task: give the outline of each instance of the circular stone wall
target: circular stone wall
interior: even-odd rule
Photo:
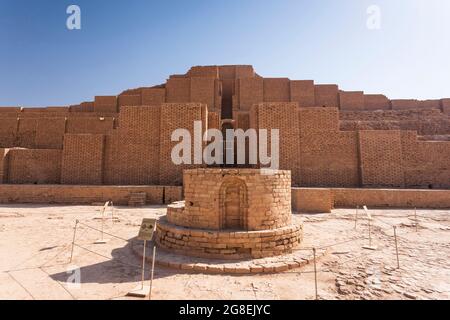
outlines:
[[[168,206],[167,216],[161,219],[157,225],[156,240],[159,246],[174,252],[186,255],[222,259],[261,258],[291,253],[293,248],[302,241],[303,230],[301,225],[293,225],[291,218],[291,171],[273,171],[254,169],[196,169],[184,171],[184,183],[185,201],[175,203]]]
[[[224,259],[265,258],[290,253],[294,247],[301,243],[303,234],[303,230],[301,225],[292,225],[283,227],[278,229],[246,232],[212,231],[175,226],[163,218],[157,223],[157,244],[162,247],[176,253],[198,257],[207,258]]]
[[[275,171],[252,169],[196,169],[184,171],[184,187],[185,203],[169,206],[167,217],[168,221],[173,224],[193,228],[215,230],[224,230],[231,229],[249,231],[268,230],[280,228],[290,225],[291,221],[291,171]]]

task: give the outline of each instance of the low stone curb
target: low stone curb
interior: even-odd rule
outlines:
[[[312,250],[297,250],[290,254],[267,258],[241,261],[225,260],[218,260],[192,257],[174,254],[158,247],[155,264],[159,266],[190,272],[209,274],[232,274],[236,275],[263,274],[279,273],[304,267],[313,262],[313,255]],[[137,256],[142,259],[143,244],[137,240],[133,240],[131,246],[133,253]],[[325,249],[318,249],[316,252],[316,260],[323,258],[329,251]],[[149,263],[152,261],[151,252],[146,259]],[[153,243],[148,246],[151,248]]]

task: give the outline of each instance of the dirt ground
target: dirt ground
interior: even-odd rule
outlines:
[[[110,240],[105,244],[94,244],[101,236],[101,206],[69,206],[1,205],[0,210],[0,299],[132,299],[125,295],[140,284],[140,259],[133,254],[128,240],[136,237],[142,218],[158,217],[165,214],[165,207],[149,207],[139,208],[117,207],[113,210],[115,219],[111,219],[111,209],[106,210],[108,218],[104,224],[105,238]],[[369,225],[361,209],[358,218],[355,230],[355,209],[339,209],[330,214],[305,215],[295,214],[294,219],[303,221],[305,230],[303,247],[328,248],[328,254],[317,262],[319,299],[450,299],[450,210],[417,210],[418,220],[417,232],[413,210],[369,210],[374,219],[371,225],[372,246],[377,246],[376,250],[363,249],[369,244]],[[160,267],[155,268],[153,299],[257,299],[315,299],[313,264],[303,268],[278,274],[245,276],[231,275],[210,275],[184,272]],[[77,231],[72,263],[70,260],[74,227],[77,218],[80,222]],[[397,263],[393,225],[397,226],[400,270]],[[148,284],[149,272],[148,265],[145,278]]]

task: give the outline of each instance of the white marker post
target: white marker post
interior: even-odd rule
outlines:
[[[143,219],[139,232],[138,239],[144,241],[143,253],[142,264],[141,284],[132,291],[128,293],[128,296],[138,297],[145,298],[150,291],[151,295],[151,285],[146,287],[145,282],[145,271],[146,253],[147,241],[151,241],[153,237],[154,232],[156,228],[156,219]],[[153,256],[155,256],[155,247],[153,251]],[[153,266],[152,268],[152,279],[153,277]]]
[[[150,285],[149,294],[149,300],[153,299],[152,298],[152,290],[153,286],[154,272],[155,267],[156,253],[156,245],[154,245],[153,250],[152,264],[151,275]]]
[[[102,209],[101,226],[101,239],[98,240],[93,243],[96,244],[105,244],[110,241],[108,240],[110,239],[105,239],[104,236],[104,225],[105,219],[104,214],[105,216],[105,211],[109,204],[109,200],[108,202],[106,202]]]
[[[367,246],[363,246],[364,249],[372,250],[376,250],[377,248],[377,247],[372,245],[372,237],[371,233],[372,221],[372,217],[368,210],[367,206],[363,206],[363,208],[367,216],[368,220],[368,227],[369,241],[369,245]]]

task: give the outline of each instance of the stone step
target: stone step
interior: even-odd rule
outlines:
[[[147,200],[147,196],[145,192],[142,192],[138,193],[130,193],[129,198],[128,205],[131,206],[143,206],[145,205]]]

